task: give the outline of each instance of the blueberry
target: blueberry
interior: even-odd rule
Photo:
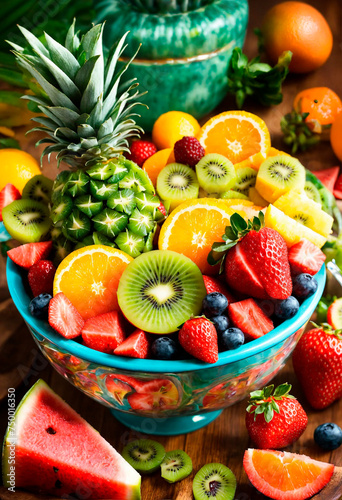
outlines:
[[[293,280],[293,295],[299,300],[303,300],[315,293],[318,287],[317,280],[309,274],[303,273],[296,276]]]
[[[324,423],[316,428],[314,432],[314,440],[316,444],[320,447],[325,450],[333,450],[338,448],[342,443],[342,430],[337,424],[333,423]]]
[[[178,347],[176,342],[172,339],[168,337],[158,337],[152,344],[151,349],[152,353],[155,358],[165,360],[174,359],[178,353]]]
[[[297,299],[293,296],[291,296],[286,299],[277,301],[275,305],[275,308],[274,313],[277,318],[285,320],[292,318],[298,312],[299,308],[299,303]]]
[[[209,318],[221,315],[224,310],[228,307],[228,301],[226,297],[221,293],[217,292],[209,293],[203,300],[203,304],[202,305],[203,309],[203,313]]]
[[[221,316],[216,316],[212,318],[211,319],[211,320],[213,323],[218,334],[222,334],[224,331],[228,329],[229,325],[229,320],[227,316],[219,315]]]
[[[47,319],[48,315],[48,311],[49,303],[52,298],[51,294],[43,293],[32,299],[29,305],[29,308],[32,315],[37,318],[43,319]]]
[[[219,338],[220,350],[224,351],[236,349],[244,344],[245,338],[243,333],[240,329],[235,327],[231,327],[224,331]]]

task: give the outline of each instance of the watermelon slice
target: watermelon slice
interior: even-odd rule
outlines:
[[[339,166],[338,166],[327,169],[320,170],[312,172],[314,173],[314,174],[330,192],[333,192],[335,184],[339,174]]]
[[[15,451],[15,486],[41,493],[63,497],[71,496],[75,498],[129,500],[140,500],[140,476],[115,450],[109,443],[68,405],[50,389],[44,381],[39,380],[25,396],[15,412],[15,424],[8,427],[4,440],[2,462],[4,486],[11,488],[11,461]],[[15,438],[12,436],[15,428]]]

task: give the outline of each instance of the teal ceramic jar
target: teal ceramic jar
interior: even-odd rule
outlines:
[[[140,110],[141,118],[140,123],[146,131],[151,130],[154,122],[160,114],[172,110],[180,110],[191,114],[198,119],[213,110],[225,96],[227,89],[227,71],[233,47],[242,47],[245,36],[248,18],[248,0],[216,0],[201,7],[187,12],[170,12],[166,13],[142,12],[136,1],[122,0],[101,0],[95,4],[98,22],[106,21],[106,28],[104,34],[105,45],[108,47],[129,30],[128,45],[120,64],[132,57],[141,42],[141,47],[137,56],[125,74],[126,81],[137,77],[140,91],[149,91],[141,100],[149,107]]]

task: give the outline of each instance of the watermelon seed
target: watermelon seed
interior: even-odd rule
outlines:
[[[53,471],[56,473],[60,470],[56,467],[53,467]]]
[[[58,479],[55,483],[55,488],[59,489],[62,488],[62,482],[59,480]]]
[[[52,427],[48,427],[46,430],[47,433],[50,434],[56,434],[56,432]]]

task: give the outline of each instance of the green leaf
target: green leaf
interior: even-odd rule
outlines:
[[[236,213],[234,213],[230,218],[230,223],[232,228],[234,232],[238,234],[238,233],[244,231],[246,228],[247,230],[247,224],[246,222],[240,214]]]
[[[279,414],[280,412],[280,410],[279,405],[275,402],[277,401],[272,400],[271,402],[272,408],[273,408],[275,412]]]
[[[264,415],[265,419],[266,422],[268,423],[272,420],[274,415],[274,411],[272,405],[268,404],[270,405],[267,405],[266,411]]]
[[[262,390],[252,391],[254,392],[250,393],[250,399],[262,399],[264,394],[263,388]]]
[[[291,391],[292,387],[293,386],[287,383],[285,383],[280,385],[275,389],[274,393],[274,397],[283,397],[287,395]]]
[[[268,399],[271,395],[273,391],[274,387],[274,385],[270,385],[270,386],[265,387],[263,391],[264,393],[264,399]]]

